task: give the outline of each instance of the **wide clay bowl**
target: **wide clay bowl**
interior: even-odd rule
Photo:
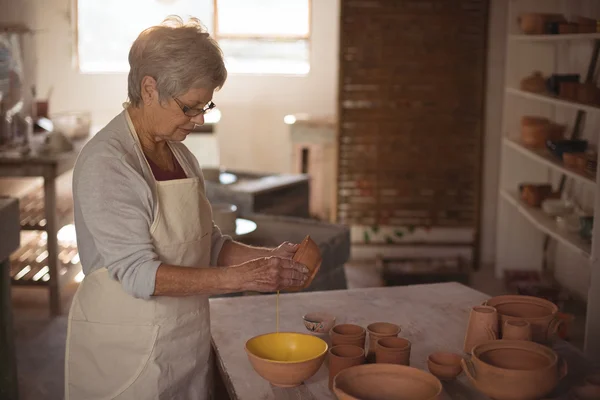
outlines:
[[[563,321],[558,318],[558,307],[553,303],[544,299],[532,296],[518,295],[502,295],[491,298],[482,304],[496,308],[499,319],[499,329],[501,330],[507,320],[520,321],[526,321],[530,323],[533,341],[544,344],[554,341],[558,335],[558,331]]]
[[[493,399],[500,400],[533,400],[542,398],[552,392],[558,383],[567,373],[567,366],[551,348],[529,341],[502,339],[488,342],[478,345],[473,348],[471,361],[461,360],[463,369],[468,378],[476,388]]]
[[[244,346],[251,365],[258,374],[275,386],[284,387],[292,387],[297,386],[317,372],[321,366],[328,350],[328,346],[325,341],[313,335],[289,332],[281,332],[260,335],[249,339]]]
[[[440,380],[451,380],[456,378],[462,371],[462,367],[461,363],[462,357],[458,354],[447,352],[436,352],[429,355],[428,360],[428,368],[430,372]]]
[[[336,375],[333,386],[334,392],[338,400],[440,400],[443,388],[440,380],[428,372],[415,368],[403,365],[391,364],[364,364],[345,369]]]
[[[317,244],[308,234],[300,244],[298,249],[294,255],[293,260],[305,265],[309,270],[310,275],[303,286],[298,288],[292,288],[286,290],[290,291],[297,291],[309,287],[319,270],[322,263],[322,257],[319,246]]]

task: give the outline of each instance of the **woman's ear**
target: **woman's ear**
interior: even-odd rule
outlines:
[[[141,83],[141,94],[144,105],[150,106],[154,100],[158,98],[158,94],[156,86],[157,84],[156,80],[152,77],[148,76],[144,76]]]

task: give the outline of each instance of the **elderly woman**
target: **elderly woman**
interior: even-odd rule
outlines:
[[[85,276],[73,300],[69,314],[65,369],[65,399],[209,399],[211,369],[209,360],[211,341],[208,299],[210,295],[246,291],[268,292],[300,286],[307,280],[308,268],[291,260],[298,245],[285,242],[273,249],[249,247],[231,240],[213,223],[211,207],[205,195],[204,181],[198,162],[182,142],[195,126],[203,124],[204,114],[214,107],[213,92],[223,86],[227,74],[220,49],[195,19],[185,24],[178,18],[172,18],[161,25],[145,30],[132,45],[129,56],[128,98],[125,109],[92,138],[81,152],[74,169],[73,189],[78,247]]]

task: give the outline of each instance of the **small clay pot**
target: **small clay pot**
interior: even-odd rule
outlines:
[[[361,348],[365,348],[366,331],[364,328],[358,325],[350,324],[340,324],[335,326],[331,329],[330,334],[332,341],[332,346],[343,345],[353,345]]]
[[[409,366],[410,362],[411,342],[404,338],[394,337],[385,337],[377,340],[376,349],[376,355],[375,359],[376,363],[384,363],[404,365]]]
[[[436,352],[429,355],[428,360],[428,368],[430,372],[440,380],[451,380],[456,378],[462,371],[461,361],[462,357],[458,354],[447,352]]]
[[[490,306],[474,306],[471,310],[467,327],[463,348],[464,352],[470,354],[473,347],[485,342],[498,339],[498,317],[496,309]]]
[[[378,339],[385,337],[396,337],[400,333],[401,329],[398,325],[392,323],[384,322],[378,322],[367,325],[367,331],[369,335],[368,347],[367,360],[371,362],[375,361],[375,357],[376,345]]]
[[[365,361],[365,352],[363,348],[351,345],[340,345],[332,347],[329,351],[328,367],[329,369],[329,385],[330,391],[333,387],[333,381],[336,375],[341,371],[352,366],[363,364]]]
[[[307,235],[301,243],[298,249],[294,255],[293,260],[306,266],[309,270],[310,276],[302,287],[286,289],[289,291],[295,292],[309,287],[319,270],[322,263],[322,258],[319,246]]]
[[[532,338],[531,327],[530,323],[526,321],[514,320],[508,320],[504,322],[502,333],[502,339],[513,340],[531,340]]]

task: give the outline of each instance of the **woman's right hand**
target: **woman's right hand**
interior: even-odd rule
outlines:
[[[306,266],[291,259],[274,256],[268,256],[255,259],[248,261],[233,268],[236,274],[241,274],[237,277],[242,279],[242,286],[243,290],[263,292],[271,292],[302,286],[308,278],[309,269]]]

